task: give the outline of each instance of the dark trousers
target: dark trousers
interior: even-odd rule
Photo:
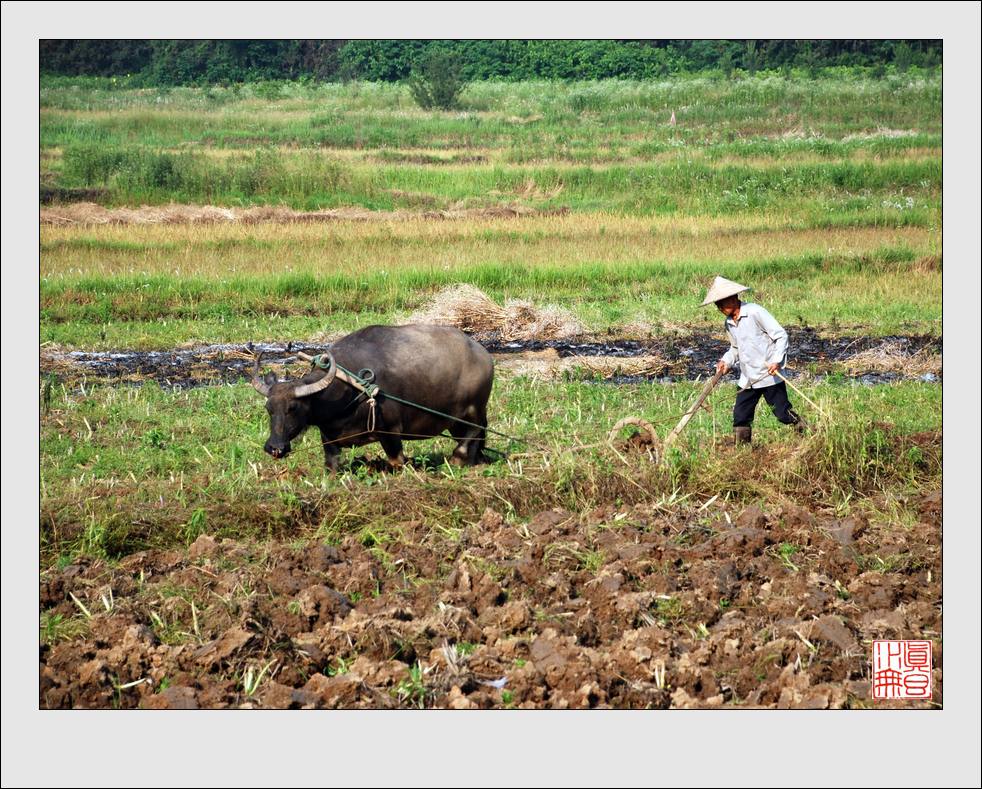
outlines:
[[[737,395],[733,413],[733,427],[748,427],[752,425],[755,410],[762,395],[776,417],[782,423],[791,425],[799,422],[800,418],[794,411],[788,398],[786,383],[782,381],[771,386],[762,388],[741,390]]]

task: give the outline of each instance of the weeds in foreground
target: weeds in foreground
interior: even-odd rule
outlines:
[[[66,617],[60,613],[45,611],[40,614],[40,640],[42,644],[53,645],[62,641],[68,641],[83,637],[89,630],[89,617],[82,616]]]
[[[242,677],[241,684],[243,691],[247,697],[253,697],[261,685],[264,678],[276,661],[272,660],[258,668],[254,665],[249,665],[245,670]]]
[[[419,661],[409,668],[409,676],[398,684],[393,690],[394,695],[403,703],[422,709],[424,708],[428,692],[425,683],[425,677],[429,669],[423,667]]]
[[[548,383],[516,378],[498,383],[491,421],[506,433],[542,437],[534,452],[446,475],[409,468],[397,473],[372,473],[363,479],[343,467],[337,478],[325,475],[317,442],[298,439],[294,454],[280,463],[261,457],[267,417],[246,385],[173,392],[148,384],[139,389],[101,387],[57,396],[41,425],[41,530],[43,563],[70,563],[80,556],[110,560],[142,549],[184,547],[205,525],[217,538],[318,538],[335,545],[353,534],[382,561],[392,563],[391,546],[401,538],[395,512],[401,521],[420,520],[441,533],[458,534],[491,507],[518,521],[557,506],[577,513],[614,502],[625,505],[645,502],[665,507],[717,497],[731,501],[810,501],[826,506],[881,497],[891,519],[911,519],[898,497],[940,484],[940,468],[940,387],[916,384],[857,388],[846,383],[813,385],[808,392],[836,415],[836,422],[802,438],[790,434],[766,412],[759,415],[755,450],[738,454],[714,435],[711,415],[698,415],[662,466],[636,454],[609,451],[602,442],[616,417],[632,413],[652,417],[681,413],[692,396],[693,384],[645,384],[613,387],[585,382]],[[556,545],[548,559],[593,573],[604,559],[595,546]],[[411,454],[439,456],[447,440],[436,439],[407,447]],[[154,428],[176,438],[159,447],[145,444],[141,435]],[[230,445],[240,447],[240,463],[226,463]],[[364,449],[345,453],[362,469]],[[727,408],[727,392],[719,391],[715,405]],[[597,446],[577,450],[577,441]]]

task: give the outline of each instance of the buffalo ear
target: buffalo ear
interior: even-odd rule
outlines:
[[[263,381],[267,386],[271,386],[277,382],[276,375],[272,372],[268,372],[264,377]]]

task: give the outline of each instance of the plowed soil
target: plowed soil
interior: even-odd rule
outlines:
[[[934,638],[934,702],[876,702],[875,706],[941,706],[941,491],[911,501],[919,518],[913,523],[870,523],[857,514],[844,519],[790,505],[773,511],[611,506],[584,513],[548,511],[514,524],[492,510],[460,532],[440,533],[414,521],[398,524],[399,542],[377,545],[369,535],[349,536],[339,544],[244,543],[201,536],[186,550],[135,553],[116,563],[79,563],[42,573],[40,607],[47,617],[78,623],[81,632],[41,635],[39,703],[44,708],[398,708],[645,708],[732,707],[821,708],[872,707],[869,678],[870,639]]]

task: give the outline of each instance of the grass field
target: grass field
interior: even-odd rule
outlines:
[[[166,349],[186,343],[315,340],[370,323],[403,320],[445,286],[472,283],[499,301],[516,298],[566,307],[595,334],[715,328],[719,316],[697,306],[706,283],[718,272],[747,283],[782,323],[847,334],[941,334],[940,77],[873,80],[844,73],[819,80],[767,78],[734,81],[689,78],[653,83],[478,83],[467,88],[462,112],[444,113],[416,109],[405,86],[274,84],[202,89],[123,89],[109,80],[45,79],[41,91],[41,182],[65,199],[78,191],[112,209],[144,205],[286,206],[296,210],[359,209],[358,218],[211,222],[130,220],[126,223],[46,222],[41,229],[41,335],[46,347]],[[46,420],[43,439],[45,511],[77,480],[125,479],[139,461],[151,477],[197,474],[243,486],[257,461],[264,415],[245,389],[173,394],[148,387],[138,392],[96,388],[85,396],[65,395],[73,414],[95,407],[88,424],[110,423],[131,408],[145,408],[143,420],[108,432],[118,456],[91,443],[66,455],[74,430]],[[183,438],[209,431],[204,402],[251,415],[236,437],[214,434],[203,444],[221,460],[184,464]],[[642,389],[605,390],[603,408],[646,411]],[[183,429],[146,428],[152,411],[176,411],[191,419]],[[529,429],[506,403],[519,392],[511,388],[498,415],[509,428]],[[939,411],[928,406],[913,431],[938,428]],[[855,392],[842,390],[846,412],[863,410]],[[677,411],[688,389],[679,384],[672,407]],[[502,205],[522,210],[509,218],[493,211]],[[175,435],[156,447],[146,435]],[[920,390],[900,388],[900,403]]]
[[[462,112],[444,113],[415,110],[405,87],[388,85],[286,86],[278,98],[258,97],[255,89],[105,90],[99,83],[42,86],[42,180],[69,189],[100,190],[109,204],[192,202],[240,204],[280,202],[301,209],[355,204],[374,209],[442,207],[463,201],[482,206],[520,197],[536,205],[647,216],[655,214],[731,215],[772,209],[818,227],[872,210],[882,223],[930,226],[940,202],[940,77],[921,81],[841,79],[807,82],[770,78],[730,83],[693,78],[661,83],[482,83],[470,87]],[[903,206],[902,219],[883,207]]]
[[[700,387],[687,384],[643,384],[615,386],[585,382],[550,384],[520,377],[499,379],[489,419],[503,433],[531,438],[532,446],[492,439],[490,445],[522,455],[466,472],[443,462],[453,444],[445,438],[409,444],[408,453],[428,460],[430,472],[408,468],[398,475],[380,475],[358,462],[338,478],[325,477],[320,443],[309,435],[284,462],[276,462],[260,453],[268,432],[268,419],[257,394],[248,386],[207,387],[178,394],[149,383],[139,388],[95,387],[83,394],[54,387],[41,426],[42,549],[47,562],[87,554],[108,558],[151,547],[164,548],[190,543],[203,532],[229,536],[314,538],[334,530],[369,529],[381,535],[396,522],[421,517],[435,526],[456,527],[479,518],[487,506],[504,506],[510,517],[525,518],[554,505],[582,511],[611,500],[627,504],[676,495],[702,501],[714,495],[740,500],[776,496],[821,500],[848,509],[852,497],[889,488],[905,492],[940,483],[940,456],[913,446],[897,451],[905,436],[939,429],[941,388],[916,383],[863,388],[846,381],[807,386],[810,396],[836,415],[836,425],[809,438],[806,445],[790,441],[788,431],[762,409],[757,432],[762,442],[792,462],[745,468],[745,458],[717,445],[728,433],[732,391],[721,390],[712,414],[694,421],[667,474],[646,463],[629,462],[597,445],[622,415],[639,413],[675,422]],[[346,451],[346,458],[381,457],[377,447]],[[875,414],[879,427],[869,430],[869,414]],[[577,452],[577,444],[595,445]]]
[[[698,307],[704,285],[720,270],[739,281],[754,283],[756,297],[783,322],[881,334],[940,332],[940,258],[937,234],[911,229],[854,228],[824,231],[730,230],[706,222],[697,230],[613,216],[571,215],[565,217],[473,222],[395,222],[381,228],[363,224],[336,227],[313,225],[226,227],[176,226],[46,230],[42,239],[42,340],[75,347],[169,347],[189,341],[246,341],[323,336],[370,322],[398,321],[420,307],[441,288],[460,282],[472,283],[497,299],[519,298],[559,304],[572,310],[595,332],[626,325],[716,327],[719,317]]]

